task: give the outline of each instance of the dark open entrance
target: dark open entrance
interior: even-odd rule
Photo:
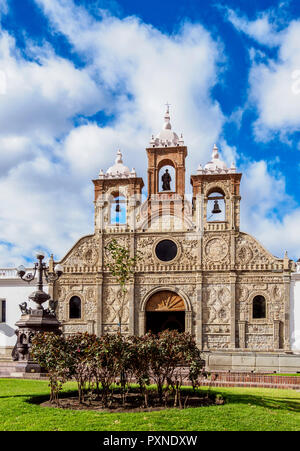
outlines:
[[[183,299],[176,293],[168,290],[160,291],[152,295],[149,299],[146,306],[146,330],[156,334],[157,333],[167,329],[172,330],[177,330],[180,332],[185,332],[185,307]]]
[[[180,333],[185,331],[185,311],[172,311],[170,312],[147,312],[146,319],[146,326],[147,332],[151,331],[152,333],[157,334],[157,333],[167,329],[172,330],[178,330]]]

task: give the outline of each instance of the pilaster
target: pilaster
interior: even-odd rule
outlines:
[[[230,324],[230,348],[236,348],[236,281],[237,277],[235,273],[231,273],[230,276],[230,281],[231,301],[231,305],[230,309],[231,313]]]

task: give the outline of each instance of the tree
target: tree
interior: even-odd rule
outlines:
[[[135,266],[137,262],[140,258],[140,253],[132,257],[130,253],[129,249],[119,244],[115,238],[104,248],[109,252],[112,261],[106,263],[105,265],[115,278],[120,286],[121,292],[121,296],[120,307],[116,313],[118,318],[119,331],[120,335],[122,331],[122,321],[124,310],[125,305],[126,295],[128,291],[126,285],[130,280],[134,272]]]

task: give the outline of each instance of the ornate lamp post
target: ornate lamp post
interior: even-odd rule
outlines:
[[[17,361],[16,368],[17,372],[34,373],[42,372],[40,366],[31,359],[30,351],[32,339],[37,332],[52,332],[60,334],[60,324],[56,317],[55,310],[58,302],[50,299],[50,295],[43,291],[43,277],[48,282],[55,282],[63,273],[63,269],[61,265],[56,265],[53,271],[53,259],[51,265],[47,266],[43,261],[44,257],[44,252],[37,252],[36,257],[38,261],[34,264],[33,273],[26,273],[25,266],[19,266],[17,269],[18,276],[23,280],[29,283],[37,277],[37,289],[28,298],[36,303],[36,308],[27,308],[27,302],[20,303],[21,319],[15,324],[18,328],[15,332],[17,336],[17,341],[12,355],[14,360]],[[49,300],[49,308],[44,309],[42,304]]]

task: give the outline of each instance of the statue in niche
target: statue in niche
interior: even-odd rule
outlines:
[[[162,180],[163,184],[162,185],[162,190],[165,191],[170,191],[171,189],[170,184],[172,180],[170,175],[168,171],[168,169],[167,168],[165,172],[162,176]]]

